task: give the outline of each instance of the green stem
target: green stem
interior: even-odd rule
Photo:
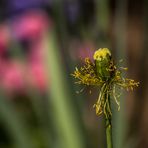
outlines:
[[[113,148],[112,139],[112,127],[110,119],[106,119],[106,136],[107,144],[107,148]]]
[[[111,119],[112,121],[111,107],[110,100],[110,96],[111,95],[107,94],[109,92],[106,92],[106,95],[105,96],[108,101],[108,107],[106,109],[107,114],[106,119],[106,136],[107,148],[113,148],[112,137],[112,126]]]

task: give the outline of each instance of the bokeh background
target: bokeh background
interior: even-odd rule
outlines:
[[[116,106],[113,103],[113,140],[114,148],[148,148],[148,79],[148,51],[148,0],[137,0],[0,0],[0,148],[106,148],[105,129],[104,118],[96,116],[93,107],[98,95],[98,88],[79,86],[73,83],[75,81],[70,74],[74,71],[75,66],[83,64],[85,56],[92,58],[94,51],[102,47],[110,48],[117,64],[119,60],[123,59],[122,65],[129,68],[126,76],[134,79],[140,82],[140,86],[132,92],[123,92],[120,100],[121,104],[121,109],[119,113]]]

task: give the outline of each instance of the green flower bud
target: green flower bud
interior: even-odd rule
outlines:
[[[101,79],[105,81],[110,79],[112,75],[111,66],[111,61],[112,63],[111,57],[111,53],[108,48],[101,48],[97,50],[94,54],[94,58],[95,62],[96,72],[97,76],[101,78]]]

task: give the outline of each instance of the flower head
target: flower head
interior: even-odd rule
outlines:
[[[111,53],[108,48],[101,48],[99,49],[95,52],[93,57],[95,61],[96,60],[99,60],[100,61],[105,58],[108,56],[106,55],[111,56]]]
[[[105,118],[109,118],[112,114],[110,106],[110,100],[113,99],[116,103],[118,107],[118,111],[120,108],[120,104],[119,100],[120,94],[116,91],[124,88],[127,90],[132,90],[135,88],[133,87],[138,87],[139,83],[140,82],[136,82],[132,79],[125,78],[122,76],[123,70],[127,70],[127,68],[119,67],[116,66],[112,59],[110,50],[107,48],[99,48],[94,54],[94,60],[93,62],[88,58],[85,59],[85,63],[83,67],[79,68],[76,67],[76,68],[73,74],[71,75],[75,78],[78,79],[77,84],[89,85],[98,86],[100,89],[99,96],[96,103],[95,103],[93,107],[95,108],[97,116],[103,113],[107,117]]]
[[[102,80],[106,80],[105,81],[110,79],[114,73],[115,69],[114,71],[113,61],[112,59],[110,50],[107,48],[101,48],[97,50],[94,54],[94,58],[96,73],[98,76],[102,78]]]

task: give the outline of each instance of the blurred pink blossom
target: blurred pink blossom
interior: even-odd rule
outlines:
[[[23,70],[23,66],[19,64],[16,62],[12,63],[5,63],[5,67],[3,67],[3,71],[2,75],[3,74],[1,78],[2,78],[1,81],[2,81],[1,83],[6,90],[9,91],[20,91],[21,89],[21,92],[24,88],[24,83]]]
[[[43,62],[43,61],[45,57],[44,58],[45,50],[43,40],[39,40],[39,41],[32,45],[31,48],[30,52],[28,56],[28,59],[29,61],[34,63],[35,62]]]
[[[15,19],[14,20],[12,26],[14,33],[17,38],[27,38],[29,37],[34,38],[38,37],[48,28],[49,24],[48,20],[49,20],[45,14],[41,11],[28,11],[28,12],[20,16]]]
[[[78,57],[82,57],[80,58],[85,59],[86,57],[90,57],[88,58],[92,59],[94,51],[94,49],[95,49],[93,44],[91,42],[87,41],[86,43],[85,41],[83,45],[82,43],[78,50],[77,55],[78,53]]]
[[[7,24],[4,23],[0,25],[0,55],[4,53],[9,43],[10,39],[10,34],[9,29],[7,25]]]
[[[47,82],[46,77],[46,73],[42,63],[38,62],[34,63],[31,63],[30,66],[30,72],[28,73],[32,74],[30,76],[33,86],[34,87],[35,87],[42,91],[46,90]]]
[[[17,37],[15,38],[19,40],[22,39],[26,39],[31,41],[31,43],[28,48],[30,48],[28,53],[26,55],[26,63],[22,63],[21,61],[12,59],[0,59],[0,76],[1,84],[6,90],[7,91],[12,92],[17,91],[22,92],[26,90],[28,86],[37,88],[42,91],[46,90],[47,85],[45,68],[44,67],[44,49],[43,47],[44,33],[46,33],[50,26],[49,25],[49,20],[47,16],[42,12],[38,11],[30,11],[20,16],[15,18],[12,22],[11,27],[11,34],[6,23],[6,26],[0,26],[0,32],[3,36],[0,36],[0,55],[2,54],[3,50],[7,48],[9,40],[12,39],[13,41],[13,37]]]
[[[70,55],[71,53],[71,58],[75,60],[81,59],[79,60],[82,61],[87,57],[91,59],[92,60],[94,59],[92,59],[95,47],[94,43],[90,41],[86,40],[88,41],[79,42],[81,41],[75,40],[74,40],[72,44],[71,49],[72,49]]]

